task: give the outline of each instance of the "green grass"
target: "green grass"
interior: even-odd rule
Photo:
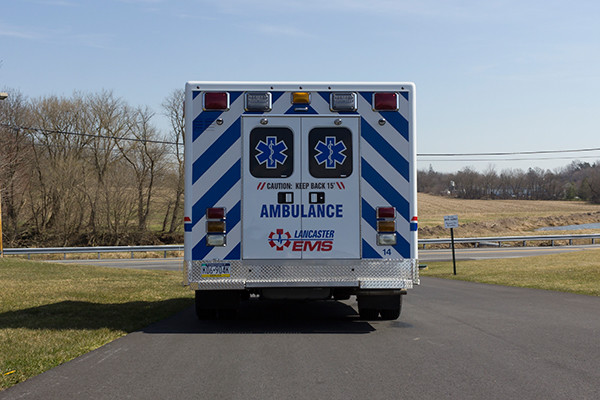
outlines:
[[[452,262],[436,262],[428,263],[428,268],[420,272],[420,276],[428,276],[509,286],[524,287],[567,292],[589,295],[600,296],[600,249],[550,255],[507,259],[457,261],[457,275],[454,277]]]
[[[54,264],[11,259],[0,259],[0,391],[97,348],[128,333],[142,328],[193,304],[192,297],[193,293],[181,286],[181,273],[168,271],[146,271]]]

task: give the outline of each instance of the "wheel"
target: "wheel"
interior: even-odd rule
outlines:
[[[236,318],[237,316],[237,309],[218,309],[216,313],[217,314],[217,318],[221,320],[231,320]]]
[[[366,309],[362,308],[364,309],[359,309],[359,314],[361,319],[366,320],[374,320],[378,319],[379,311],[375,309]]]
[[[211,320],[216,318],[217,314],[215,309],[211,309],[201,308],[196,305],[196,314],[198,319],[202,321],[203,320]]]
[[[402,295],[401,297],[400,295],[399,300],[397,307],[385,309],[380,310],[381,315],[383,320],[395,320],[399,317],[401,313],[402,303]]]
[[[395,320],[400,316],[401,310],[399,309],[393,309],[391,310],[382,310],[380,311],[382,319],[385,320]]]

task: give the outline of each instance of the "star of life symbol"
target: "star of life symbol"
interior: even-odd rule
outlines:
[[[314,156],[319,165],[325,163],[325,169],[335,169],[337,164],[343,164],[347,156],[342,153],[347,149],[343,141],[336,142],[336,138],[331,136],[325,137],[325,142],[319,141],[315,147],[315,148],[319,153]]]
[[[284,164],[288,156],[284,153],[288,148],[283,140],[277,142],[277,136],[266,136],[266,142],[260,140],[255,149],[260,152],[260,153],[255,156],[259,164],[259,165],[266,164],[266,169],[273,169],[277,168],[277,164]]]
[[[276,229],[276,232],[271,232],[268,238],[269,243],[272,248],[275,247],[277,251],[282,251],[285,247],[289,247],[291,244],[291,234],[288,232],[286,232],[282,229]]]

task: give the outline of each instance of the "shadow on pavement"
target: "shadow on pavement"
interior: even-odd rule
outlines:
[[[162,317],[167,317],[193,303],[192,299],[183,298],[152,302],[143,301],[122,303],[107,304],[82,301],[63,301],[20,310],[6,312],[0,314],[0,328],[17,328],[63,330],[72,329],[80,329],[84,330],[106,328],[131,332],[149,324]]]
[[[144,329],[144,333],[203,334],[328,334],[363,334],[372,332],[376,330],[369,322],[361,320],[353,307],[342,302],[336,301],[263,301],[254,299],[243,303],[235,319],[227,320],[198,320],[193,307],[189,308],[173,317],[159,322]]]

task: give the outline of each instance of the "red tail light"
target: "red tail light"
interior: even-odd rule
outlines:
[[[207,208],[206,213],[206,219],[209,220],[221,220],[225,219],[225,208],[218,208],[214,207],[216,208]]]
[[[375,93],[373,96],[373,109],[377,111],[394,111],[398,110],[398,97],[396,93]]]
[[[206,92],[204,95],[204,110],[225,110],[229,109],[229,93],[225,92]]]
[[[396,215],[396,211],[394,207],[378,207],[377,210],[377,219],[395,219]]]

